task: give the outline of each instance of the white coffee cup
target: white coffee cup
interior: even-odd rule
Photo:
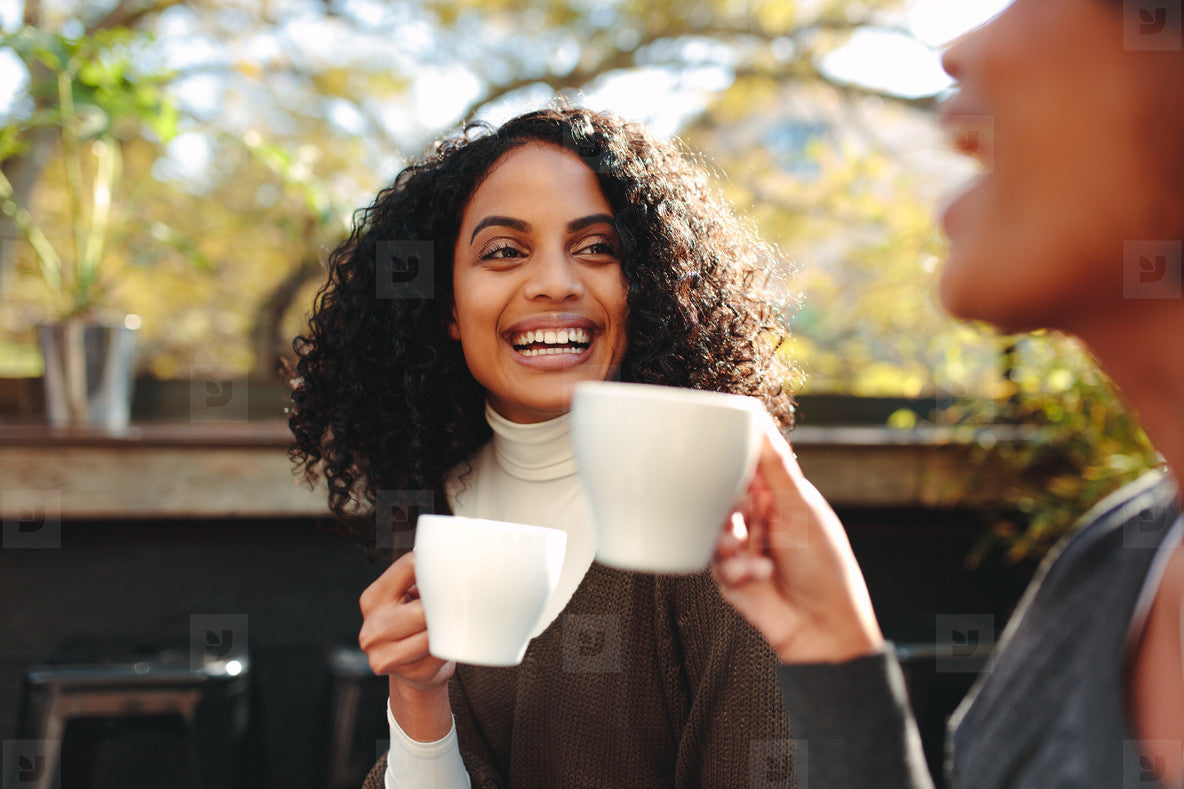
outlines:
[[[558,580],[563,561],[567,534],[562,531],[544,527],[473,518],[424,514],[418,518],[414,547],[416,582],[424,607],[431,655],[443,659],[478,665],[505,666],[521,663],[532,632]]]
[[[751,480],[758,457],[764,408],[759,401],[745,396],[669,387],[611,382],[583,382],[576,385],[573,397],[573,437],[579,474],[591,508],[597,539],[597,560],[624,569],[671,573],[700,571],[708,564],[720,526]]]

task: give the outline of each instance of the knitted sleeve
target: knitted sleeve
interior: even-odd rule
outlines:
[[[486,734],[482,729],[469,703],[462,669],[458,666],[451,679],[449,687],[450,701],[462,757],[473,788],[494,789],[508,785],[508,781],[500,774],[492,747]]]
[[[675,779],[677,786],[766,785],[796,787],[793,744],[776,673],[778,660],[759,634],[724,601],[708,572],[685,576],[658,577],[655,628],[659,658],[666,667],[666,690],[672,709],[682,711]]]
[[[893,653],[885,652],[836,664],[806,664],[781,666],[779,676],[787,707],[798,723],[796,734],[806,745],[804,771],[811,786],[861,789],[870,785],[887,789],[932,789],[933,783],[927,768],[918,732],[909,707],[903,674]]]

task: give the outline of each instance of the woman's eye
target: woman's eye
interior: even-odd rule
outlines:
[[[517,258],[523,256],[523,252],[510,245],[507,244],[494,247],[481,255],[481,260],[496,260]]]
[[[585,244],[576,251],[580,254],[605,255],[618,256],[617,248],[607,240],[597,239]]]

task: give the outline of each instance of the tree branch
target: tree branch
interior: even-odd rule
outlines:
[[[87,27],[88,34],[102,30],[120,27],[128,28],[133,27],[147,17],[162,12],[170,7],[180,4],[184,0],[157,0],[151,3],[145,4],[138,3],[127,0],[123,0],[102,17]]]
[[[251,330],[250,339],[254,357],[249,377],[258,380],[273,380],[283,365],[282,359],[289,354],[288,338],[282,335],[283,318],[305,284],[309,281],[323,276],[324,269],[318,254],[318,246],[313,242],[317,225],[311,217],[306,220],[303,234],[306,252],[297,267],[291,271],[269,291],[255,312],[255,321]]]
[[[912,98],[833,79],[822,73],[812,62],[813,51],[802,45],[803,41],[821,33],[851,33],[861,29],[871,29],[915,38],[911,31],[898,26],[879,24],[867,18],[853,20],[827,18],[817,20],[788,32],[779,34],[743,26],[724,23],[674,30],[666,28],[659,32],[647,33],[633,50],[628,51],[612,48],[609,56],[579,67],[564,75],[542,74],[521,77],[491,86],[483,96],[469,104],[460,116],[463,121],[471,120],[479,110],[515,92],[537,84],[545,84],[557,92],[585,87],[597,78],[613,71],[656,66],[668,66],[684,68],[715,64],[670,60],[666,61],[638,62],[638,54],[659,43],[686,37],[726,39],[755,39],[770,44],[776,40],[790,39],[799,49],[799,54],[779,69],[755,66],[742,67],[733,71],[734,76],[764,76],[777,79],[813,79],[832,86],[850,95],[881,98],[886,101],[926,110],[932,109],[937,103],[934,96]]]

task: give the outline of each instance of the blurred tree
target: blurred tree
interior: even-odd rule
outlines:
[[[1007,505],[987,514],[993,526],[983,534],[966,561],[973,567],[997,549],[1009,562],[1043,554],[1078,521],[1085,511],[1105,496],[1162,463],[1142,429],[1118,399],[1110,382],[1096,367],[1077,341],[1050,332],[997,339],[1005,366],[988,390],[950,405],[941,416],[977,443],[984,474],[1003,468],[1010,487],[1006,494]],[[965,483],[972,487],[978,480],[969,478]]]
[[[499,115],[509,106],[543,103],[556,92],[578,93],[623,73],[660,70],[693,75],[703,68],[723,69],[728,79],[760,77],[769,80],[830,81],[817,62],[854,30],[871,25],[889,26],[884,12],[900,4],[896,0],[811,2],[626,0],[607,4],[568,2],[529,3],[504,0],[446,0],[389,4],[280,1],[257,6],[229,0],[210,0],[195,5],[170,2],[24,6],[24,24],[84,39],[107,27],[134,26],[156,34],[157,48],[146,54],[174,71],[173,91],[184,111],[179,137],[163,160],[145,156],[135,161],[140,213],[152,214],[155,241],[171,243],[175,250],[156,251],[157,265],[122,283],[129,303],[139,283],[178,276],[159,263],[179,251],[208,265],[213,280],[236,281],[228,269],[255,272],[204,312],[223,319],[181,319],[188,305],[173,305],[171,321],[157,332],[146,319],[147,363],[159,373],[185,368],[181,347],[212,353],[223,366],[270,376],[292,299],[319,275],[318,256],[343,232],[345,207],[371,195],[403,157],[463,118]],[[21,155],[0,162],[21,204],[54,205],[54,177],[36,178],[55,152],[51,141],[29,138]],[[448,118],[415,111],[432,74],[469,88],[469,99],[455,98]],[[42,75],[27,61],[28,81],[7,125],[35,113]],[[259,223],[272,223],[285,243],[272,236],[270,250],[244,241],[252,234],[265,235]],[[180,194],[188,197],[191,210],[171,217],[163,215]],[[207,285],[189,287],[187,300],[197,308],[197,294],[218,292]],[[251,139],[253,157],[241,158],[230,150]],[[150,305],[126,305],[146,314],[162,299],[142,293]],[[236,232],[235,242],[223,245],[211,235]],[[48,190],[33,202],[32,188],[42,182]],[[864,94],[865,89],[839,84],[843,92]],[[147,250],[140,248],[129,259],[144,262]],[[233,217],[221,209],[235,205]]]
[[[1001,514],[998,535],[1022,551],[1042,549],[1071,512],[1154,461],[1079,349],[1042,338],[1007,338],[1005,346],[1025,348],[1027,376],[1058,381],[1056,392],[1021,386],[1001,396],[1000,381],[1015,382],[997,336],[947,319],[932,304],[933,273],[945,250],[932,218],[939,194],[971,169],[951,154],[944,157],[930,118],[934,96],[909,97],[844,83],[824,67],[825,58],[862,30],[911,34],[901,27],[903,0],[424,0],[268,0],[29,2],[23,4],[21,27],[80,43],[117,28],[143,32],[153,41],[137,52],[147,73],[170,72],[169,91],[181,111],[175,138],[164,148],[142,134],[120,137],[125,179],[112,201],[112,253],[123,261],[112,304],[142,314],[143,365],[159,377],[182,376],[197,366],[270,379],[303,319],[322,274],[321,259],[345,232],[350,208],[365,202],[431,139],[469,119],[500,120],[564,94],[578,100],[633,79],[646,91],[648,119],[680,134],[719,173],[719,181],[767,237],[800,263],[787,287],[787,311],[801,304],[787,350],[806,366],[806,390],[877,395],[937,394],[947,407],[939,414],[899,414],[898,425],[990,415],[1081,436],[1082,444],[1038,443],[1011,455],[1016,472],[1071,467],[1043,488],[1056,502],[1017,490],[1016,500],[1029,525]],[[1,120],[0,139],[20,144],[0,165],[18,203],[52,227],[68,228],[62,208],[69,186],[53,136],[29,122],[50,107],[52,76],[34,56],[0,45],[23,63],[26,77]],[[0,374],[37,374],[28,326],[48,295],[35,286],[36,261],[27,245],[0,244]],[[1069,467],[1046,462],[1048,449],[1065,454]],[[0,216],[0,241],[18,235]],[[682,96],[686,105],[672,108],[665,94]]]
[[[10,184],[12,200],[18,205],[28,205],[35,185],[49,158],[56,149],[60,133],[50,124],[30,124],[18,138],[21,122],[50,111],[58,102],[58,72],[45,60],[46,48],[35,46],[29,35],[6,40],[4,48],[16,55],[25,67],[28,80],[24,90],[28,105],[6,122],[3,130],[8,147],[0,153],[0,171]],[[73,28],[73,35],[58,40],[63,45],[98,36],[106,31],[120,31],[129,29],[180,0],[162,0],[149,4],[124,0],[102,12],[80,8],[74,13],[64,15],[61,9],[38,0],[25,0],[22,15],[22,27],[31,32],[38,31],[48,38],[59,33],[65,24]],[[12,239],[22,236],[12,216],[6,212],[0,216],[0,239]],[[5,271],[14,248],[11,244],[0,244],[0,274]],[[30,45],[21,47],[22,40]]]
[[[55,302],[46,319],[92,316],[103,307],[113,274],[103,266],[112,229],[112,202],[121,181],[123,144],[147,132],[159,143],[167,142],[175,133],[176,112],[160,89],[161,74],[137,72],[133,61],[143,39],[122,28],[109,28],[77,40],[28,28],[0,39],[39,71],[46,72],[46,96],[37,97],[42,107],[22,123],[10,124],[0,130],[0,164],[16,154],[27,164],[32,144],[58,145],[63,168],[65,190],[60,211],[39,222],[21,202],[11,180],[0,170],[0,208],[33,251],[42,276]]]

